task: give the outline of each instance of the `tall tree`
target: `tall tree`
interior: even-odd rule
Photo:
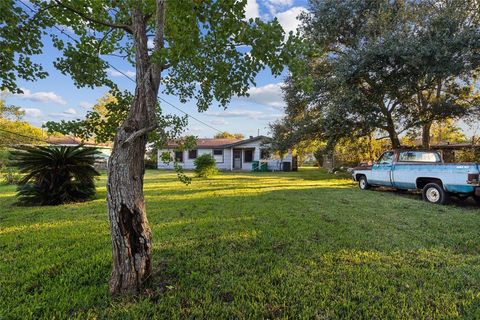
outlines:
[[[395,1],[358,1],[310,0],[311,13],[303,15],[303,36],[310,52],[301,56],[304,64],[303,73],[296,74],[288,85],[293,88],[305,82],[305,77],[313,79],[310,86],[301,85],[307,105],[302,117],[309,122],[303,121],[302,128],[316,126],[333,143],[344,137],[368,135],[374,132],[383,132],[390,140],[393,147],[400,147],[400,134],[415,128],[423,128],[425,132],[424,146],[428,146],[429,129],[433,121],[451,118],[459,118],[472,113],[478,106],[473,85],[476,71],[480,65],[480,23],[478,15],[478,1]],[[298,110],[296,106],[287,101],[287,109]],[[292,116],[287,112],[288,121],[292,122]]]
[[[152,250],[151,233],[145,211],[143,192],[144,158],[147,135],[158,127],[156,111],[158,93],[162,77],[168,74],[168,81],[163,81],[165,93],[177,95],[181,101],[194,98],[200,111],[206,110],[215,99],[222,106],[227,105],[233,95],[245,95],[256,74],[267,64],[276,75],[281,72],[288,56],[283,49],[284,33],[277,20],[268,23],[258,19],[245,19],[246,0],[204,1],[129,0],[125,1],[107,0],[56,0],[50,1],[32,0],[36,13],[32,14],[15,0],[2,1],[1,9],[3,21],[0,21],[1,47],[7,46],[12,54],[0,55],[0,65],[8,64],[7,71],[0,72],[1,86],[12,91],[19,91],[15,81],[18,77],[30,80],[46,76],[41,65],[31,63],[28,56],[42,52],[42,33],[50,33],[54,44],[63,54],[53,64],[62,72],[70,75],[78,87],[89,86],[112,85],[106,72],[109,66],[101,57],[108,54],[122,55],[135,66],[135,91],[126,118],[116,131],[112,153],[109,161],[107,187],[108,191],[108,207],[112,239],[113,259],[113,270],[110,281],[110,291],[114,294],[139,289],[152,272]],[[53,28],[61,26],[70,27],[76,35],[74,40],[61,38]],[[238,50],[239,46],[251,48],[249,52]]]
[[[401,72],[396,72],[397,81],[404,86],[397,96],[409,112],[406,122],[422,128],[422,145],[429,148],[432,123],[451,119],[457,119],[474,114],[478,115],[479,99],[479,88],[474,86],[478,79],[477,74],[480,69],[480,19],[478,15],[480,5],[478,1],[466,0],[468,1],[440,1],[435,3],[427,1],[415,5],[414,10],[418,13],[414,25],[402,40],[403,46],[399,45],[391,53],[391,59]]]

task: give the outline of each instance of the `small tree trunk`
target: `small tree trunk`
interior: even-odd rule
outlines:
[[[427,149],[430,148],[430,131],[432,124],[431,122],[428,123],[423,125],[422,128],[422,147]]]

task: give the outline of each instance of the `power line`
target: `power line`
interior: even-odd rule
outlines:
[[[189,117],[206,126],[220,133],[224,132],[214,127],[195,117],[182,110],[163,98],[159,96],[158,95],[158,99],[159,99],[177,110],[183,113]],[[135,79],[134,79],[121,70],[112,65],[107,61],[105,61],[109,67],[113,69],[121,74],[134,83],[136,83]]]
[[[216,128],[197,118],[182,110],[163,98],[159,96],[157,96],[157,98],[175,109],[202,124],[211,129],[220,133],[224,132],[223,131]],[[136,80],[131,77],[121,70],[114,66],[108,61],[102,59],[108,66],[121,74],[134,83],[136,83]],[[53,27],[73,41],[78,44],[78,40],[74,38],[62,29],[55,25]],[[21,3],[27,8],[35,14],[38,13],[38,12],[28,5],[22,0],[17,0]]]
[[[2,132],[15,135],[20,137],[27,138],[31,140],[39,141],[50,144],[59,145],[59,144],[54,142],[39,138],[31,136],[29,136],[15,132],[7,130],[1,129],[0,127],[0,132]],[[17,137],[17,141],[19,141],[18,139]]]

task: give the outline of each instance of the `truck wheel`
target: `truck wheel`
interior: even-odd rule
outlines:
[[[438,204],[447,204],[449,199],[449,195],[448,194],[441,186],[436,183],[428,183],[423,189],[422,196],[423,194],[423,200],[424,200],[431,203]]]
[[[366,177],[363,175],[359,177],[358,182],[359,188],[362,190],[366,190],[370,188],[370,186],[367,181]]]

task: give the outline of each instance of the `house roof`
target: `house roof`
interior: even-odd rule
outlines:
[[[236,146],[252,142],[259,140],[269,139],[265,136],[258,136],[256,137],[251,137],[248,139],[243,140],[233,143],[227,146],[230,147]]]
[[[201,138],[197,139],[196,144],[196,148],[199,149],[222,148],[232,147],[241,145],[247,143],[267,138],[268,137],[262,136],[258,136],[256,137],[252,137],[248,139],[229,139]],[[168,148],[174,148],[178,146],[178,143],[174,141],[170,141],[166,144]]]
[[[228,145],[230,145],[237,142],[242,141],[241,139],[220,139],[204,138],[200,138],[196,140],[196,145],[198,149],[207,148],[222,148]],[[175,141],[169,141],[167,145],[167,147],[172,148],[178,147],[178,143]]]
[[[111,147],[111,145],[107,143],[96,143],[89,141],[83,141],[80,139],[75,137],[69,136],[50,136],[45,139],[47,143],[49,143],[55,145],[78,145],[83,143],[85,146],[106,147]]]

